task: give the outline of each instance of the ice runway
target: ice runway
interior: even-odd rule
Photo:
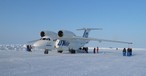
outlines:
[[[86,53],[69,54],[67,53],[59,54],[55,52],[51,52],[48,54],[43,54],[43,51],[25,52],[27,51],[17,50],[0,50],[0,75],[3,76],[145,76],[146,74],[145,69],[146,71],[146,58],[145,60],[146,55],[146,51],[142,50],[133,50],[133,56],[129,57],[125,56],[127,57],[122,56],[122,51],[120,50],[100,50],[98,54],[93,54],[91,49],[90,52],[88,54]]]

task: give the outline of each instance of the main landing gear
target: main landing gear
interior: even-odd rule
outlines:
[[[83,47],[83,49],[87,54],[88,52],[88,47]]]
[[[80,50],[82,50],[87,53],[88,53],[88,47],[82,47],[84,48],[80,48]]]
[[[47,49],[45,49],[44,54],[48,54],[49,52],[49,50]]]
[[[69,49],[69,51],[71,54],[75,54],[77,52],[73,49]]]
[[[58,53],[62,53],[63,51],[62,50],[58,50]]]

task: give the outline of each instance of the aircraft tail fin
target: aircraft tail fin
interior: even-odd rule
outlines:
[[[83,28],[79,29],[76,30],[84,30],[83,36],[84,38],[88,38],[89,34],[90,31],[93,30],[102,30],[102,28]]]

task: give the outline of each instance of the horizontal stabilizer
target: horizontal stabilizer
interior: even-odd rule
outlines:
[[[76,29],[79,30],[102,30],[102,28],[82,28],[80,29]]]

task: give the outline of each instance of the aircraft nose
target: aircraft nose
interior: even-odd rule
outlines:
[[[33,46],[33,47],[37,48],[35,47],[40,47],[45,45],[45,42],[39,41],[38,41],[34,43]]]
[[[33,47],[39,47],[40,46],[39,42],[35,42],[33,45]]]
[[[51,48],[52,46],[51,42],[43,41],[38,41],[34,43],[33,46],[35,48],[41,48],[42,49],[47,48]]]

